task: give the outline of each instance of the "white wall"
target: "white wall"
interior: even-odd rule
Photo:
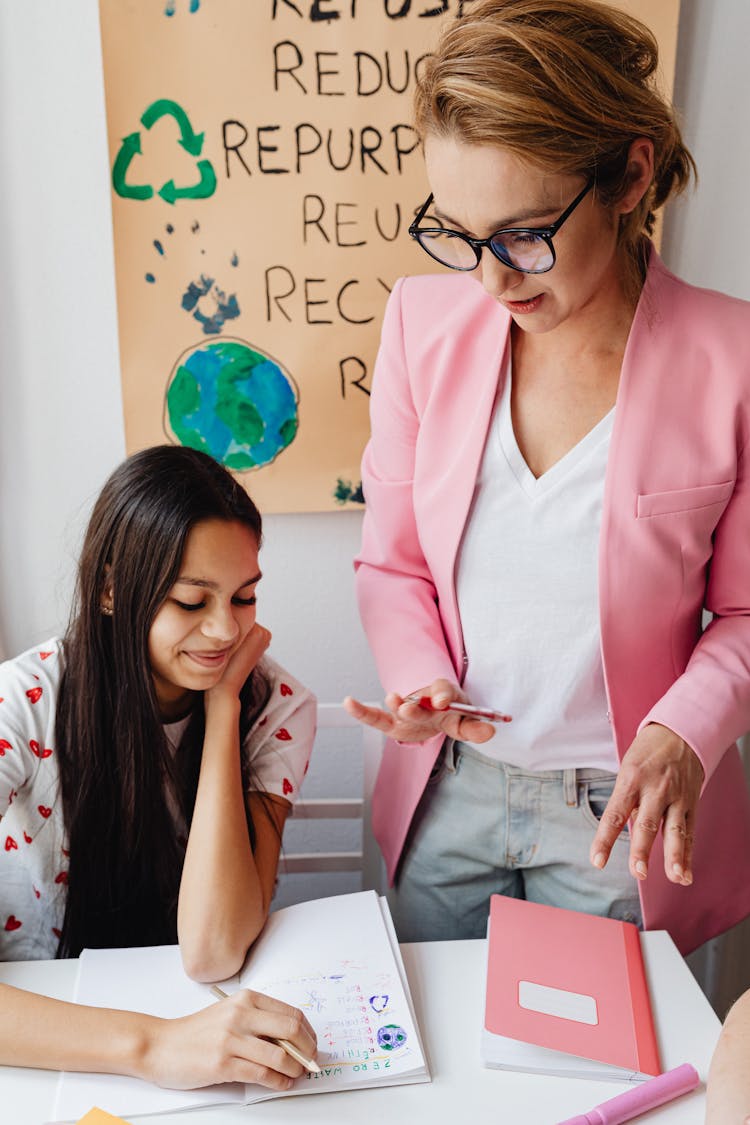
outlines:
[[[698,189],[672,206],[665,227],[664,255],[669,267],[688,281],[750,299],[750,213],[748,209],[748,186],[750,182],[750,69],[747,50],[750,39],[750,4],[745,0],[682,0],[679,33],[675,101],[681,112],[684,135],[699,167]]]
[[[0,0],[0,371],[0,645],[9,655],[59,630],[64,626],[79,536],[91,502],[107,474],[125,455],[120,403],[107,156],[96,0]],[[666,221],[664,253],[668,264],[687,279],[750,298],[750,227],[747,186],[750,182],[750,72],[746,51],[750,38],[750,4],[745,0],[682,0],[676,100],[684,111],[686,137],[700,165],[699,190],[672,210]],[[350,561],[359,542],[359,513],[267,517],[261,614],[274,633],[274,653],[327,701],[350,692],[373,699],[380,692],[355,612]]]

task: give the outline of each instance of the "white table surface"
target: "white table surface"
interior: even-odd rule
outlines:
[[[401,947],[432,1077],[432,1083],[276,1099],[249,1106],[225,1106],[133,1119],[143,1125],[281,1125],[291,1122],[320,1125],[378,1122],[384,1125],[484,1125],[554,1125],[630,1087],[622,1083],[585,1081],[484,1069],[479,1063],[479,1041],[484,1008],[485,941],[457,941],[410,944]],[[651,932],[642,936],[663,1067],[668,1069],[685,1062],[693,1063],[704,1081],[720,1027],[719,1021],[666,932]],[[42,1125],[51,1119],[57,1075],[50,1071],[0,1067],[0,1122],[4,1125]],[[72,961],[0,963],[0,981],[63,999],[70,998],[74,984],[76,963]],[[704,1087],[638,1118],[638,1125],[704,1125]]]

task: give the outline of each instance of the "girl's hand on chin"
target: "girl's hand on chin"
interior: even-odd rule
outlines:
[[[182,1018],[154,1020],[147,1032],[147,1041],[139,1076],[165,1087],[176,1089],[195,1089],[216,1083],[229,1082],[258,1083],[271,1089],[284,1091],[305,1072],[302,1065],[269,1039],[287,1039],[306,1057],[315,1059],[316,1039],[314,1031],[301,1011],[271,997],[244,989],[233,995],[198,1012]]]
[[[219,681],[206,692],[206,697],[230,696],[236,699],[248,677],[270,645],[272,636],[270,631],[256,622],[243,640],[232,654]]]

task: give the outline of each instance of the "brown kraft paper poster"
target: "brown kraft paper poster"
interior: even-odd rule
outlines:
[[[470,10],[476,0],[100,0],[110,160],[124,419],[128,452],[166,441],[202,447],[233,470],[264,512],[319,511],[362,506],[359,463],[368,434],[368,397],[385,300],[399,275],[429,272],[431,261],[406,235],[409,222],[429,191],[412,122],[413,81],[443,22]],[[647,21],[661,40],[663,88],[672,86],[679,0],[632,1],[621,6]]]

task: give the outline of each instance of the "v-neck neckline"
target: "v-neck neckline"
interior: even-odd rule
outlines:
[[[608,439],[612,431],[615,412],[614,406],[573,446],[541,475],[537,478],[529,467],[518,445],[513,427],[511,404],[512,373],[509,366],[508,374],[504,384],[498,408],[499,417],[497,431],[502,451],[521,489],[532,499],[549,491],[572,472],[602,441]]]

